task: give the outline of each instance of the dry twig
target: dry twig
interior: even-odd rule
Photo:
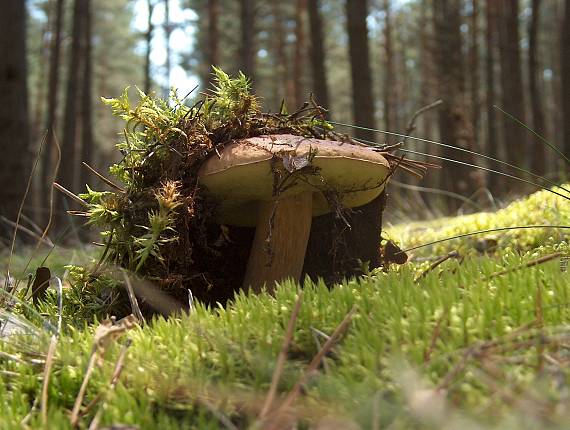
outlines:
[[[121,373],[124,366],[124,363],[127,351],[132,342],[128,338],[122,348],[116,363],[114,371],[111,379],[109,388],[107,392],[114,390],[118,382]],[[99,424],[103,410],[103,408],[99,408],[89,426],[89,430],[96,430],[99,426]]]
[[[333,348],[340,339],[350,323],[357,309],[355,305],[347,314],[322,347],[313,358],[309,364],[305,369],[297,382],[276,411],[268,416],[267,425],[263,428],[275,428],[274,423],[279,423],[287,414],[291,405],[292,405],[300,394],[303,386],[311,375],[315,372],[324,356]]]
[[[52,335],[49,346],[46,358],[43,377],[43,383],[41,395],[41,412],[42,422],[45,428],[48,423],[47,419],[48,407],[48,391],[49,383],[53,361],[57,344],[57,337],[54,335]]]
[[[291,315],[286,332],[273,374],[271,384],[265,401],[259,416],[260,419],[264,419],[267,414],[270,410],[274,400],[277,391],[277,387],[282,374],[287,357],[288,350],[293,338],[296,321],[299,313],[303,295],[303,291],[300,290]]]
[[[557,252],[551,254],[534,259],[523,264],[515,267],[502,270],[489,275],[488,279],[490,279],[499,276],[517,271],[522,269],[531,267],[545,263],[553,260],[560,257],[563,253]]]

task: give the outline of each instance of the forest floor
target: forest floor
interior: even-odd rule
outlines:
[[[129,320],[89,324],[64,311],[60,337],[51,336],[58,319],[53,310],[42,309],[39,315],[20,303],[11,314],[22,333],[0,339],[0,428],[103,428],[197,428],[289,428],[297,421],[300,428],[336,429],[479,428],[566,428],[570,418],[570,276],[564,264],[568,249],[563,230],[540,228],[503,231],[443,242],[409,252],[413,262],[372,272],[329,289],[321,283],[306,282],[303,288],[287,281],[277,288],[275,295],[239,296],[225,308],[207,309],[196,302],[189,315],[148,321],[142,327]],[[514,203],[496,213],[478,214],[414,224],[387,226],[387,234],[404,248],[476,230],[523,225],[570,225],[570,206],[565,200],[543,191]],[[89,251],[63,251],[47,260],[54,274],[63,271],[63,262],[89,257]],[[20,254],[14,264],[25,260]]]

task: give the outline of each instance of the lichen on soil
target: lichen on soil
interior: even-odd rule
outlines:
[[[122,267],[151,282],[185,305],[189,289],[194,297],[205,303],[226,302],[241,285],[254,232],[252,228],[221,226],[212,222],[215,203],[205,198],[197,183],[197,172],[203,160],[222,149],[224,145],[235,140],[273,134],[290,134],[321,139],[350,140],[347,136],[336,133],[325,119],[326,112],[312,98],[293,113],[287,113],[284,103],[277,113],[262,113],[260,100],[250,92],[250,83],[243,73],[234,78],[215,68],[216,86],[190,107],[173,92],[167,101],[140,92],[138,104],[132,106],[126,90],[120,98],[102,100],[126,123],[123,141],[116,145],[123,158],[110,168],[110,173],[118,183],[111,191],[95,191],[89,188],[81,196],[88,204],[87,216],[90,224],[101,228],[106,247],[99,263],[86,277],[82,270],[82,282],[95,283],[105,276],[105,267]],[[375,211],[381,211],[382,204],[376,202]],[[124,300],[125,295],[119,291],[113,293]],[[336,208],[336,218],[340,220],[340,208]],[[321,267],[320,271],[325,275],[328,269]],[[338,270],[344,270],[346,265],[340,264]],[[390,162],[398,164],[394,156]],[[331,278],[336,269],[331,267]],[[330,228],[340,224],[334,221]]]

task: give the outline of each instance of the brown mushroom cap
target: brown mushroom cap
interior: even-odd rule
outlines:
[[[382,155],[366,147],[334,141],[317,139],[291,135],[271,135],[245,139],[228,144],[222,150],[219,157],[215,154],[205,161],[198,172],[199,182],[219,203],[216,216],[219,223],[242,226],[256,226],[259,203],[276,200],[274,193],[274,169],[279,169],[284,174],[309,164],[318,168],[318,175],[304,175],[295,181],[293,186],[280,193],[279,197],[288,197],[304,192],[313,191],[313,217],[331,212],[331,207],[321,191],[336,190],[344,207],[358,207],[370,202],[380,194],[384,188],[390,169],[388,162]],[[309,163],[308,157],[313,153],[315,158]]]

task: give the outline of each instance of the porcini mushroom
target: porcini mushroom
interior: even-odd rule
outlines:
[[[256,227],[254,239],[242,287],[258,292],[265,286],[271,291],[276,281],[288,278],[299,280],[302,271],[311,225],[312,217],[322,215],[332,211],[325,193],[335,191],[343,207],[356,207],[364,205],[379,196],[383,190],[390,171],[390,165],[384,157],[370,148],[347,143],[284,134],[249,138],[227,144],[222,150],[205,161],[198,172],[199,182],[217,202],[216,221],[221,224]]]

